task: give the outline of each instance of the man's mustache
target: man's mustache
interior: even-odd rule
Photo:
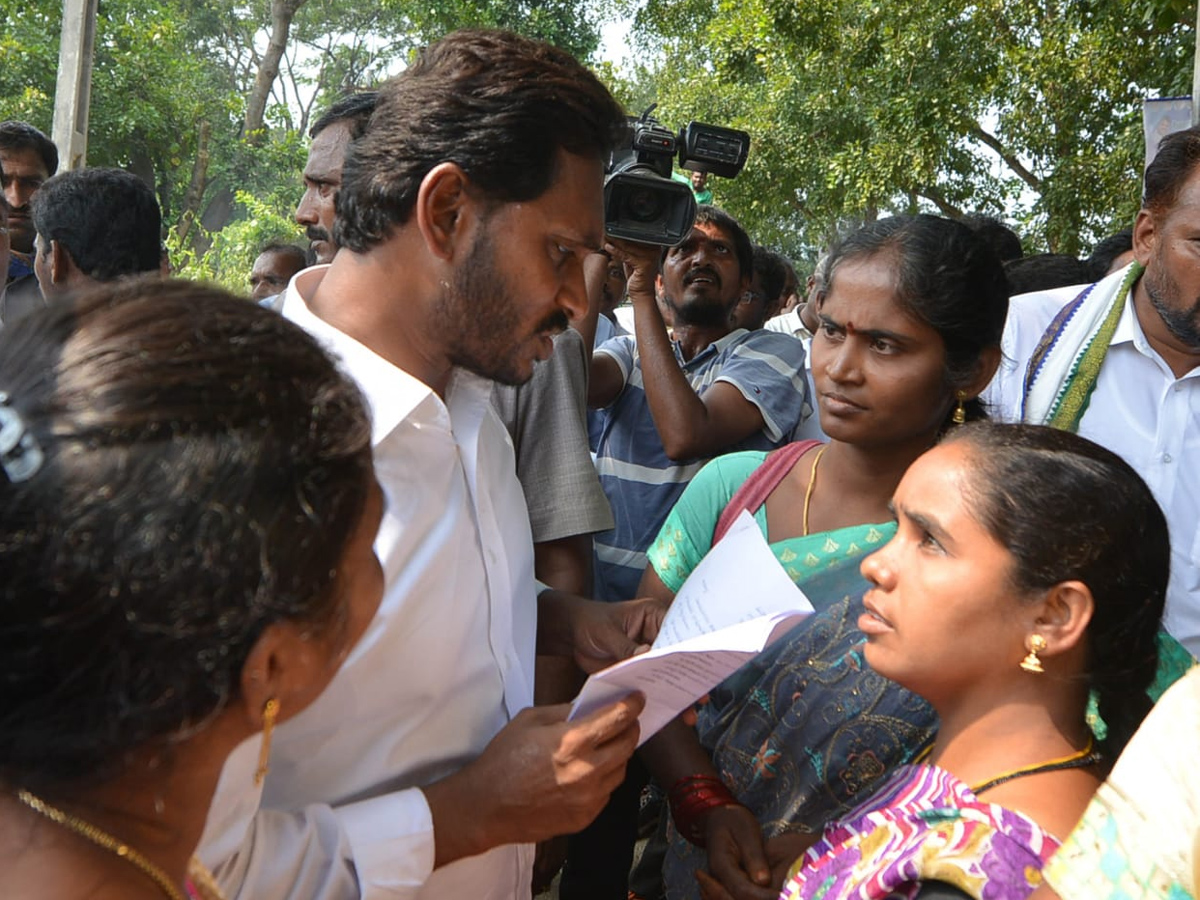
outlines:
[[[332,238],[329,232],[320,226],[311,225],[306,227],[305,233],[310,242],[323,242],[332,243]]]
[[[569,326],[570,322],[569,318],[564,310],[559,310],[549,315],[542,321],[537,330],[540,333],[559,333],[566,330]]]

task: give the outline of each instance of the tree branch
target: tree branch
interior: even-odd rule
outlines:
[[[961,218],[963,214],[962,210],[949,202],[936,186],[917,187],[915,191],[917,196],[924,198],[935,204],[944,216],[951,218]]]
[[[972,123],[968,128],[969,134],[995,151],[1009,168],[1029,186],[1037,192],[1042,193],[1042,181],[1025,167],[1015,155],[1007,150],[998,138],[985,131],[976,123]]]

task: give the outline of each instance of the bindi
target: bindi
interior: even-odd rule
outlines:
[[[845,330],[848,334],[854,334],[856,331],[854,324],[850,321],[847,321],[844,326]]]

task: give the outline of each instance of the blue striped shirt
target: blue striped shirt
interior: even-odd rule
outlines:
[[[709,458],[676,462],[667,457],[649,409],[643,385],[640,358],[633,335],[621,335],[608,341],[595,351],[613,358],[622,371],[626,386],[611,405],[597,446],[596,465],[616,523],[612,530],[595,535],[595,598],[603,600],[623,600],[633,598],[647,561],[645,553],[685,486]],[[693,389],[701,396],[715,382],[729,382],[762,411],[763,429],[723,450],[768,450],[785,442],[798,424],[812,412],[805,372],[803,344],[793,336],[759,330],[751,332],[740,328],[714,342],[688,362],[683,361],[678,343],[674,344],[675,355]]]

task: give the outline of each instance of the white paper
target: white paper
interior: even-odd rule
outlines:
[[[647,702],[640,719],[640,744],[811,613],[814,607],[781,568],[750,514],[743,512],[719,543],[713,547],[680,588],[650,652],[627,659],[589,677],[574,703],[570,717],[575,720],[636,690],[645,693]]]

